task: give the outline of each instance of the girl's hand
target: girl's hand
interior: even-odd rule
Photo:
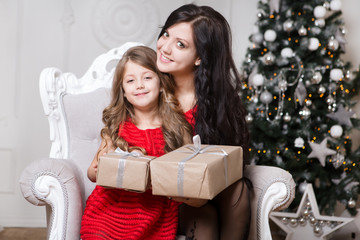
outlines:
[[[93,160],[88,169],[87,174],[90,181],[95,182],[96,182],[96,178],[98,169],[98,164],[100,157],[101,156],[105,155],[108,153],[113,152],[115,151],[115,147],[112,144],[110,137],[105,137],[102,141],[98,150]]]
[[[188,198],[178,197],[169,197],[169,199],[179,202],[182,202],[190,206],[195,207],[201,207],[205,205],[208,201],[209,200],[203,199]]]

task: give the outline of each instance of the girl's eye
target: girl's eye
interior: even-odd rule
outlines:
[[[180,42],[177,42],[177,46],[181,48],[185,48],[185,46],[182,42],[178,41]]]
[[[129,79],[125,82],[130,83],[134,81],[135,80],[131,79]]]
[[[153,78],[150,76],[146,76],[145,79],[147,80],[151,80]]]
[[[167,33],[166,30],[163,34],[164,37],[169,37],[168,31]]]

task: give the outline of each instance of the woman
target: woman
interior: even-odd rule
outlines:
[[[238,145],[243,147],[244,153],[244,166],[248,160],[248,145],[249,135],[246,123],[244,118],[246,114],[239,97],[240,81],[232,56],[231,30],[228,23],[222,15],[210,7],[188,4],[177,9],[171,13],[161,31],[157,43],[157,65],[160,71],[170,74],[175,81],[177,89],[175,93],[185,114],[193,125],[196,133],[200,135],[203,144]],[[195,204],[181,205],[179,231],[186,234],[188,239],[247,239],[250,221],[250,205],[251,181],[243,178],[220,193],[216,198],[199,208],[189,207]]]

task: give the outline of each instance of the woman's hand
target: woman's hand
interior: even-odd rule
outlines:
[[[192,207],[201,207],[205,205],[208,201],[209,200],[203,199],[190,198],[176,197],[169,197],[169,199],[179,202],[182,202]]]

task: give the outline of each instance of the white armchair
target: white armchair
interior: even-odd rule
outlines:
[[[50,129],[50,138],[52,145],[49,158],[37,160],[24,169],[20,179],[20,185],[24,198],[34,205],[46,206],[47,217],[48,239],[79,239],[81,219],[86,199],[91,193],[95,185],[87,179],[87,169],[97,150],[101,140],[99,133],[102,126],[102,111],[110,101],[110,91],[115,65],[122,55],[128,48],[140,43],[128,43],[120,47],[113,49],[97,57],[83,77],[77,78],[73,73],[63,73],[57,68],[45,68],[40,75],[40,92],[45,114],[48,118]],[[267,240],[272,239],[269,224],[269,212],[286,208],[294,199],[295,184],[290,173],[275,167],[250,165],[245,168],[245,174],[254,184],[254,194],[251,205],[252,213],[252,219],[249,239]]]

